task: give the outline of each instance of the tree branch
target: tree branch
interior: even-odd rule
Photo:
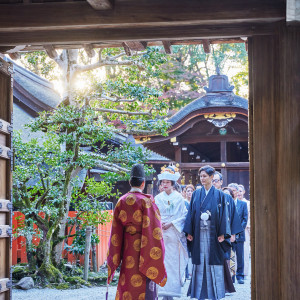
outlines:
[[[114,109],[98,108],[94,108],[95,111],[105,112],[112,113],[120,114],[135,115],[143,115],[152,116],[151,111],[152,113],[152,108],[147,112],[133,112],[121,110]]]
[[[107,100],[115,103],[124,102],[134,102],[139,100],[135,99],[128,99],[117,97],[117,96],[114,98],[105,94],[103,94],[99,97],[101,98],[92,98],[95,100],[101,101],[103,98],[103,100]]]
[[[119,173],[128,173],[129,171],[129,169],[124,168],[116,164],[111,163],[99,160],[97,164],[95,166],[107,171]]]
[[[36,204],[36,209],[38,209],[39,205],[43,203],[46,197],[50,190],[51,189],[47,189],[43,194],[38,200]]]
[[[155,135],[159,133],[158,131],[147,130],[143,130],[127,129],[120,129],[121,132],[127,134],[142,136],[148,136]]]
[[[126,55],[126,53],[124,52],[122,52],[112,57],[108,57],[107,59],[110,60],[115,60],[121,57]]]
[[[42,185],[44,190],[46,190],[46,188],[44,180],[43,174],[41,170],[39,165],[37,165],[38,171],[39,169],[39,174],[41,179]]]
[[[99,57],[99,59],[96,63],[88,65],[76,65],[75,68],[75,72],[78,73],[93,70],[100,67],[109,66],[118,66],[131,65],[135,65],[140,69],[144,69],[144,68],[143,64],[139,63],[138,61],[130,60],[119,60],[117,59],[127,54],[124,52],[122,52],[116,55],[111,57],[106,57],[104,60],[102,57],[102,53],[103,49],[100,49],[98,53]]]

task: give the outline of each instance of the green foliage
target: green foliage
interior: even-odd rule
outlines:
[[[78,276],[72,276],[70,277],[65,277],[65,281],[70,283],[71,284],[77,284],[81,285],[90,286],[90,283],[87,281],[86,281],[80,277]]]
[[[65,245],[65,250],[66,250],[77,256],[79,255],[83,255],[85,250],[85,246],[86,232],[85,228],[83,229],[77,229],[76,232],[75,236],[73,240],[72,245]],[[91,243],[93,244],[97,244],[100,242],[99,237],[97,234],[92,234],[91,239]]]
[[[12,267],[12,278],[14,281],[18,281],[24,277],[29,276],[32,274],[32,273],[27,266],[22,266],[19,264]]]
[[[25,67],[34,73],[48,80],[57,80],[58,78],[57,74],[56,65],[54,61],[50,59],[46,53],[47,52],[41,51],[35,51],[33,52],[28,52],[24,53],[21,57],[21,62]]]
[[[70,288],[70,285],[67,283],[59,283],[61,284],[53,285],[54,288],[61,290],[65,290]]]
[[[238,43],[234,44],[211,44],[212,51],[208,55],[204,51],[202,45],[173,46],[173,55],[167,55],[165,61],[160,67],[160,71],[156,78],[148,81],[149,85],[161,91],[160,100],[168,103],[169,108],[178,110],[193,100],[198,98],[204,95],[203,87],[207,85],[209,76],[216,74],[217,65],[222,73],[229,76],[230,81],[235,84],[236,89],[235,92],[236,94],[247,98],[247,85],[248,77],[247,52],[243,43]]]

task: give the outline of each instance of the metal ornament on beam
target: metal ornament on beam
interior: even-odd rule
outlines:
[[[234,113],[209,113],[211,114],[206,114],[205,113],[204,118],[208,119],[206,120],[211,123],[215,126],[219,128],[225,127],[229,122],[233,121],[233,120],[236,116],[236,114]]]

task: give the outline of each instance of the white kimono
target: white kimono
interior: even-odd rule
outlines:
[[[185,206],[184,199],[181,194],[174,190],[169,196],[166,192],[159,193],[155,198],[155,202],[160,211],[161,217],[161,222],[164,223],[170,222],[173,224],[167,230],[163,230],[163,236],[165,248],[165,259],[164,261],[168,277],[166,285],[163,287],[158,287],[158,296],[166,296],[181,297],[181,287],[183,286],[185,278],[185,271],[188,260],[187,243],[186,236],[182,231],[184,226],[187,213],[187,210]]]

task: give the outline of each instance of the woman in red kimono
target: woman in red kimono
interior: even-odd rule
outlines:
[[[112,281],[115,271],[122,261],[120,274],[116,296],[115,300],[154,300],[157,296],[155,283],[161,286],[165,285],[167,280],[167,276],[164,264],[164,246],[162,234],[159,210],[154,202],[153,197],[142,192],[145,186],[145,177],[144,170],[142,165],[137,164],[132,167],[130,181],[131,189],[128,193],[122,196],[118,201],[114,211],[107,261],[108,269],[108,284]]]

